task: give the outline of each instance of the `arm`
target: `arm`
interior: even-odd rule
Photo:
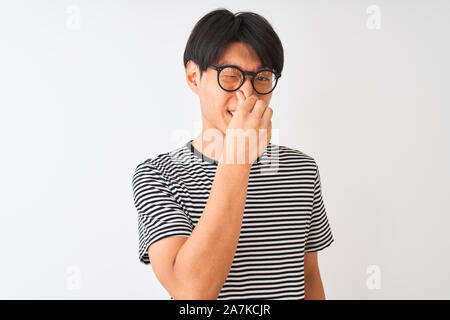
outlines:
[[[228,275],[235,253],[239,239],[246,199],[249,175],[251,165],[246,164],[240,165],[232,165],[219,163],[216,172],[208,201],[200,218],[190,237],[173,237],[164,239],[151,245],[148,251],[154,271],[161,283],[175,299],[216,299]]]
[[[325,295],[319,269],[317,257],[317,252],[305,252],[304,257],[304,266],[305,296],[305,300],[326,300]]]
[[[216,299],[228,275],[235,253],[238,244],[246,199],[250,169],[250,165],[231,165],[219,163],[211,190],[210,196],[201,217],[191,235],[178,252],[174,265],[174,272],[177,278],[186,280],[185,290],[182,290],[183,294],[180,299],[188,297],[199,299]]]
[[[186,240],[174,237],[154,243],[148,250],[156,274],[161,283],[175,299],[217,299],[229,273],[236,251],[239,240],[246,200],[250,171],[253,163],[263,152],[271,138],[271,119],[274,110],[267,106],[268,102],[259,99],[254,95],[245,98],[239,90],[237,94],[239,101],[234,115],[228,126],[223,150],[218,164],[208,200],[200,218],[190,236]],[[243,130],[248,133],[259,132],[257,144],[253,139],[249,139],[248,148],[246,134],[242,135]],[[235,137],[245,139],[245,148],[238,148],[237,154],[235,150]],[[236,155],[241,155],[243,151],[247,161],[243,164],[239,164],[233,159]]]

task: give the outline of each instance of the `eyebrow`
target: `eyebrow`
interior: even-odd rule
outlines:
[[[232,63],[228,61],[223,61],[225,62],[220,63],[219,66],[228,65],[233,65],[239,67],[241,69],[245,69],[243,68],[239,65]],[[264,65],[263,66],[262,64],[257,67],[257,70],[259,70],[263,68],[269,68],[268,66]]]

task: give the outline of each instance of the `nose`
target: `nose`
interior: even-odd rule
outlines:
[[[244,82],[240,88],[237,90],[240,91],[244,94],[245,99],[246,98],[247,98],[253,94],[257,95],[257,94],[256,90],[255,92],[252,85],[251,80],[252,79],[250,75],[246,75],[244,81]]]

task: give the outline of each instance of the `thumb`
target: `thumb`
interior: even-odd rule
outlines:
[[[236,92],[236,94],[238,99],[238,103],[240,106],[245,99],[243,93],[239,91]]]

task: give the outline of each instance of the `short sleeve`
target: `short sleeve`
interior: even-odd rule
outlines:
[[[327,217],[326,211],[322,197],[321,182],[319,170],[316,163],[316,175],[315,173],[313,204],[311,214],[311,218],[309,222],[308,228],[308,232],[306,241],[305,246],[305,252],[313,252],[321,250],[329,246],[334,240],[333,236]]]
[[[169,187],[168,183],[161,173],[155,166],[145,161],[137,166],[133,175],[132,184],[134,203],[137,210],[139,247],[138,253],[140,261],[146,264],[150,264],[148,253],[148,247],[155,242],[164,238],[174,236],[184,236],[189,237],[192,232],[193,228],[192,222],[175,198]]]

